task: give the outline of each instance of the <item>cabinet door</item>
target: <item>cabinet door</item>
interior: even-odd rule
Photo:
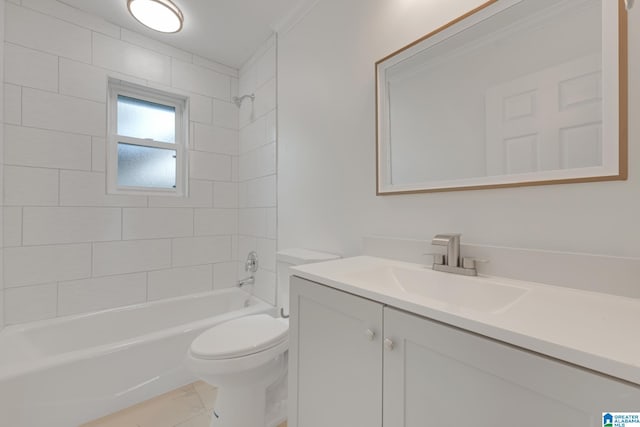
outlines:
[[[640,411],[640,387],[617,381],[574,366],[426,319],[389,308],[384,309],[384,336],[393,342],[393,348],[384,351],[384,427],[424,427],[459,426],[492,427],[499,425],[511,425],[521,427],[559,426],[568,427],[602,427],[602,411]]]
[[[289,373],[289,427],[380,427],[382,423],[382,305],[377,303],[298,278],[293,276],[291,283]]]

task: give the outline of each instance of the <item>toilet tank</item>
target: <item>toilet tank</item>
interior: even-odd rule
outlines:
[[[289,315],[289,286],[290,274],[289,267],[332,260],[341,258],[339,255],[300,248],[293,248],[277,252],[277,306],[282,309],[285,315]]]

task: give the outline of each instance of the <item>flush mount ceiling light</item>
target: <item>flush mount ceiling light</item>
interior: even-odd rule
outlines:
[[[144,25],[154,30],[165,33],[175,33],[181,30],[183,25],[183,14],[177,6],[169,0],[127,0],[127,7],[134,18]]]

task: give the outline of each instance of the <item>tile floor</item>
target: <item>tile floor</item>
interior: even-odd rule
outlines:
[[[216,389],[203,382],[198,381],[123,410],[83,425],[82,427],[209,427],[211,413],[216,395]],[[287,427],[286,422],[277,427]]]

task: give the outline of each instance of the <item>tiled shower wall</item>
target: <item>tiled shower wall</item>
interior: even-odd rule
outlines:
[[[266,185],[255,174],[252,161],[264,145],[247,136],[248,118],[243,119],[245,137],[241,154],[238,150],[238,110],[230,100],[238,91],[238,71],[141,36],[53,0],[0,0],[5,3],[4,72],[4,120],[3,271],[4,325],[108,308],[231,286],[237,278],[237,247],[247,247],[246,237],[238,238],[238,176],[242,181],[244,206],[261,207],[265,223],[276,201],[253,196],[256,186]],[[190,138],[190,195],[187,199],[105,194],[106,89],[108,76],[189,96],[191,113]],[[245,235],[275,238],[275,232],[256,220],[258,209],[239,216]],[[262,121],[266,135],[266,123],[273,106],[260,107],[256,98],[256,120]],[[266,260],[265,271],[274,272],[273,262]],[[260,177],[275,173],[272,168],[260,172]],[[274,84],[272,76],[259,86]]]
[[[240,111],[239,176],[239,231],[238,260],[243,261],[249,252],[253,250],[258,252],[260,268],[256,275],[256,284],[255,295],[271,303],[275,303],[276,293],[276,143],[277,136],[276,69],[277,45],[276,35],[268,40],[240,70],[239,87],[239,95],[255,94],[255,101],[245,100]],[[245,275],[242,261],[239,274]]]

